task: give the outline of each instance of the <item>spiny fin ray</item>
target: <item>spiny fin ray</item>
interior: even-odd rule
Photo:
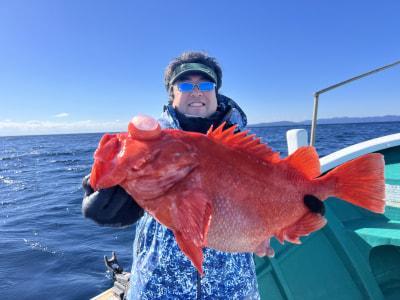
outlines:
[[[234,149],[240,150],[255,156],[263,160],[271,162],[276,162],[280,160],[279,152],[274,152],[270,147],[265,144],[261,143],[261,140],[254,134],[248,135],[248,131],[236,133],[237,125],[232,126],[229,128],[224,130],[226,123],[226,121],[219,126],[215,129],[211,126],[206,135],[211,139],[224,145]]]

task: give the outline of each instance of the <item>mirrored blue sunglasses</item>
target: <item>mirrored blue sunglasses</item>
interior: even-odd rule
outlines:
[[[215,85],[215,83],[211,82],[201,82],[196,84],[188,82],[180,82],[182,83],[178,83],[177,86],[179,90],[180,91],[184,93],[187,92],[192,92],[197,85],[197,87],[198,89],[203,92],[206,91],[210,91],[214,89]]]

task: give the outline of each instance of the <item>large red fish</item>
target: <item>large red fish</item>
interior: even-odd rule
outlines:
[[[318,155],[313,147],[303,147],[284,159],[254,136],[246,132],[234,133],[235,126],[223,131],[223,125],[204,134],[168,129],[162,130],[156,120],[149,117],[141,116],[133,118],[126,133],[104,135],[94,155],[95,159],[90,180],[92,186],[97,189],[120,185],[134,198],[136,202],[160,222],[172,230],[179,246],[202,275],[203,250],[205,246],[228,252],[254,252],[259,255],[273,256],[274,252],[269,243],[274,235],[282,244],[285,240],[294,243],[300,243],[299,237],[307,235],[321,228],[326,224],[326,220],[320,213],[310,210],[307,201],[320,203],[331,195],[378,213],[384,212],[384,160],[381,154],[368,154],[340,166],[321,177]]]

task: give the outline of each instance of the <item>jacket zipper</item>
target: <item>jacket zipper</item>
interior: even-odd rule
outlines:
[[[195,271],[197,275],[197,295],[196,299],[199,300],[201,300],[201,278],[197,270]]]

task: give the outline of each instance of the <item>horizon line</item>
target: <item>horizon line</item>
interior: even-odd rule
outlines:
[[[43,136],[66,135],[74,135],[97,134],[116,134],[128,131],[90,131],[88,132],[61,132],[55,133],[57,132],[42,133],[22,134],[0,135],[0,138],[15,137],[24,137]],[[311,122],[310,120],[301,121],[297,122],[293,121],[283,121],[267,122],[251,124],[246,125],[246,128],[252,128],[273,127],[289,127],[295,125],[311,127],[311,123],[309,124],[302,124],[302,122]],[[400,118],[399,120],[379,121],[352,122],[327,123],[316,124],[321,126],[332,125],[357,124],[361,124],[384,123],[393,123],[400,122]],[[280,125],[275,123],[279,123],[282,122],[287,122],[292,124],[284,124]],[[334,117],[337,118],[348,118],[346,117]]]

